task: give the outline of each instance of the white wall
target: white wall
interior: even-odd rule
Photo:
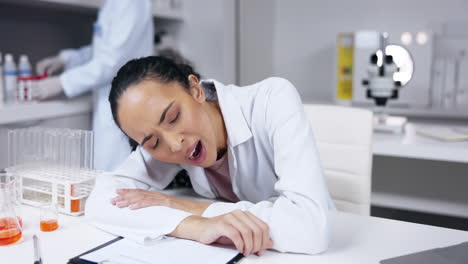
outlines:
[[[238,0],[238,19],[237,23],[238,29],[238,65],[239,85],[248,85],[272,76],[273,68],[273,36],[275,28],[274,16],[275,12],[274,5],[274,1],[268,0]]]
[[[190,60],[194,65],[196,70],[205,78],[213,78],[225,83],[235,83],[235,47],[234,0],[225,0],[221,1],[215,0],[189,0],[184,2],[184,20],[180,26],[178,34],[178,40],[182,54]]]
[[[284,77],[293,82],[301,93],[303,101],[332,101],[335,86],[334,77],[335,42],[338,32],[349,32],[361,29],[369,29],[385,31],[414,31],[424,29],[430,24],[435,24],[450,20],[467,20],[468,0],[449,0],[445,1],[435,0],[394,0],[390,1],[360,0],[347,1],[341,0],[298,0],[292,1],[274,0],[275,9],[273,51],[273,75]]]

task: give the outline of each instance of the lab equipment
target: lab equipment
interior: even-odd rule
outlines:
[[[388,38],[385,53],[392,56],[393,61],[399,70],[393,74],[394,81],[400,81],[402,86],[398,91],[398,99],[388,101],[388,107],[392,108],[407,109],[424,109],[430,107],[430,93],[431,75],[433,52],[433,37],[432,29],[427,28],[415,30],[409,29],[404,32],[398,30],[388,31]],[[368,72],[370,56],[377,53],[378,57],[378,64],[383,63],[382,53],[377,51],[381,50],[381,38],[382,32],[376,31],[365,31],[361,30],[354,33],[353,68],[352,67],[353,81],[353,95],[352,104],[356,106],[361,106],[372,107],[374,104],[374,100],[369,100],[366,92],[369,87],[362,83],[362,79],[368,79],[370,74]]]
[[[5,56],[5,60],[3,70],[5,89],[5,98],[6,102],[10,103],[15,101],[15,96],[17,84],[17,69],[12,54],[6,54]]]
[[[27,55],[22,54],[20,56],[18,68],[18,76],[21,77],[28,77],[32,76],[32,71],[30,63]]]
[[[16,242],[20,240],[22,236],[22,221],[21,217],[17,214],[16,210],[17,188],[17,178],[8,173],[0,172],[0,245],[8,245]]]
[[[62,129],[34,127],[12,130],[8,132],[9,166],[6,171],[14,173],[19,177],[21,193],[20,199],[22,203],[40,207],[43,203],[57,204],[59,212],[71,215],[79,215],[83,214],[85,202],[94,184],[94,179],[100,172],[93,169],[93,132],[84,130]]]
[[[57,204],[49,203],[45,203],[40,206],[40,230],[44,232],[50,232],[55,230],[59,228],[58,219],[58,209]]]
[[[25,77],[19,77],[18,79],[17,96],[17,102],[28,102],[33,100],[33,93],[36,91],[33,91],[33,81],[41,80],[47,78],[48,76],[47,71],[45,74],[41,75]]]
[[[389,116],[385,113],[384,108],[390,99],[397,99],[399,96],[399,89],[403,86],[403,82],[407,83],[411,78],[400,80],[395,80],[395,76],[399,71],[399,67],[395,64],[394,57],[389,53],[388,44],[388,33],[381,33],[379,36],[379,40],[380,46],[378,50],[371,54],[367,71],[368,77],[362,80],[362,84],[367,87],[366,93],[367,97],[373,100],[376,104],[374,122],[374,130],[378,131],[402,133],[407,120],[405,117],[395,117]]]

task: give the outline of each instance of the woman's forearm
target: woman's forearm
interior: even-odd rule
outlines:
[[[211,203],[206,202],[202,202],[185,199],[169,195],[159,192],[155,192],[139,189],[118,189],[117,192],[118,196],[111,200],[111,203],[121,208],[124,207],[128,207],[131,209],[138,209],[151,206],[164,206],[188,212],[195,215],[201,216],[206,209]]]
[[[171,199],[169,203],[169,207],[185,211],[193,214],[199,216],[201,216],[206,209],[211,203],[206,202],[192,201],[194,200],[185,199],[174,197],[174,199]]]
[[[197,235],[197,228],[202,220],[202,217],[201,217],[197,215],[193,215],[186,218],[181,222],[179,224],[174,231],[168,234],[169,236],[186,239],[194,240],[198,241],[199,239]]]

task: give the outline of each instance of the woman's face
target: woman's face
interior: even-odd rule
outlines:
[[[185,88],[177,82],[163,83],[153,80],[145,80],[128,88],[119,99],[118,119],[122,129],[127,135],[140,144],[154,158],[160,161],[172,163],[183,164],[205,167],[211,166],[216,160],[219,138],[219,132],[217,132],[211,103],[206,102],[204,92],[195,76],[189,75],[190,89]]]

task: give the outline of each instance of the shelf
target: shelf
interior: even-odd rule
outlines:
[[[440,109],[424,107],[399,107],[391,105],[385,108],[385,112],[391,115],[397,115],[409,117],[421,118],[428,119],[432,118],[437,119],[453,119],[468,120],[468,107],[459,109]],[[345,106],[365,109],[373,111],[375,107],[372,103],[359,103],[347,102],[339,103],[328,101],[316,101],[312,100],[304,103],[317,104],[332,105]]]
[[[406,125],[405,133],[401,135],[386,133],[374,133],[373,140],[373,154],[375,155],[408,158],[431,160],[438,161],[453,162],[468,163],[468,141],[448,142],[442,141],[419,135],[415,131],[414,125],[419,123],[411,123]]]
[[[422,108],[402,108],[386,107],[385,112],[391,115],[399,115],[408,117],[425,118],[450,119],[459,119],[468,120],[468,109],[444,109]],[[353,105],[353,107],[366,108],[364,109],[373,110],[374,108],[370,106],[365,106]]]
[[[40,2],[56,4],[56,5],[61,6],[65,8],[70,7],[77,7],[91,10],[96,11],[104,4],[104,0],[34,0]],[[155,4],[153,0],[153,8],[152,13],[154,18],[172,20],[183,21],[183,15],[181,11],[176,10],[172,10],[168,8],[163,9],[154,7]]]
[[[5,105],[0,106],[0,125],[12,124],[27,121],[47,119],[86,113],[90,113],[92,110],[92,99],[90,95],[77,98],[58,100],[43,102],[35,102]]]
[[[407,210],[420,212],[427,213],[431,213],[443,215],[459,217],[468,218],[468,205],[465,203],[456,203],[452,201],[434,200],[426,199],[418,197],[405,196],[398,194],[380,193],[372,192],[371,204],[374,206],[385,207],[389,208]]]

